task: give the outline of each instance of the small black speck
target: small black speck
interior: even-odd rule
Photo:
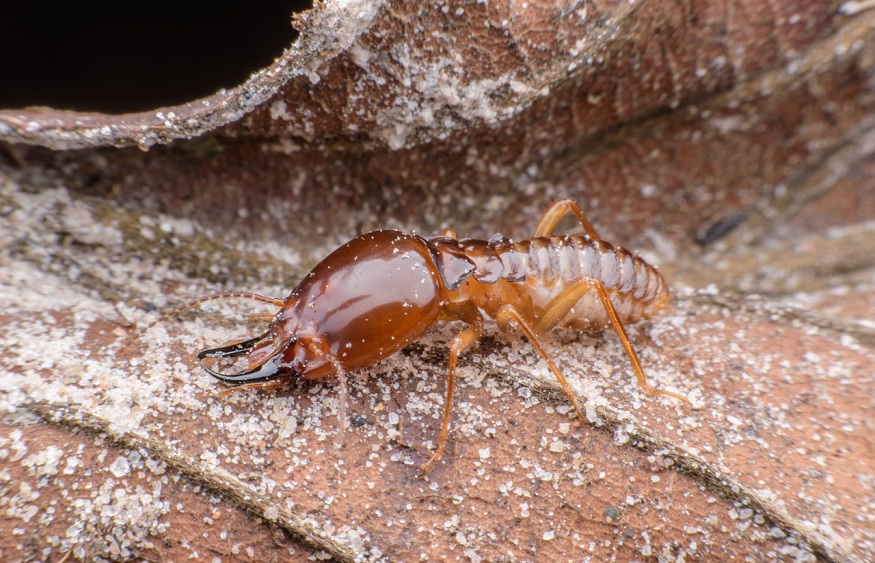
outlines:
[[[613,507],[608,507],[603,514],[606,520],[610,522],[615,521],[619,518],[620,512],[617,508]]]
[[[353,415],[351,418],[351,424],[354,426],[359,427],[364,425],[367,423],[367,419],[365,416],[359,415]]]

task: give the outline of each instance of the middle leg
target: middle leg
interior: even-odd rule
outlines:
[[[504,305],[499,311],[496,317],[496,322],[503,331],[509,326],[509,321],[512,320],[518,325],[548,365],[576,410],[581,420],[587,420],[576,396],[572,390],[565,377],[556,365],[541,343],[535,331],[532,327],[531,319],[527,319],[512,305]]]

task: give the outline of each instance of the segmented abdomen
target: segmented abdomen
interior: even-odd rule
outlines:
[[[460,241],[466,249],[465,253],[478,267],[473,277],[489,283],[477,273],[486,269],[494,272],[496,257],[502,264],[500,278],[513,283],[525,284],[525,291],[531,298],[534,305],[543,308],[564,289],[581,280],[592,279],[602,283],[619,317],[625,322],[632,322],[649,317],[666,306],[670,296],[667,285],[659,272],[644,260],[621,247],[579,236],[561,236],[538,238],[516,242],[497,236],[487,241]],[[599,328],[607,324],[608,317],[597,291],[593,288],[577,303],[561,324],[577,329]]]
[[[537,282],[548,286],[556,284],[566,286],[588,276],[601,281],[608,292],[650,303],[668,290],[662,277],[656,269],[624,248],[614,246],[607,242],[572,236],[539,238],[513,243],[509,252],[525,260],[527,278],[536,278]]]

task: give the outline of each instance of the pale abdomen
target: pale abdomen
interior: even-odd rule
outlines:
[[[453,300],[470,300],[494,318],[501,307],[520,299],[531,299],[536,314],[563,290],[582,280],[591,280],[602,284],[622,323],[631,323],[648,318],[667,306],[670,296],[666,282],[654,267],[625,249],[606,242],[578,236],[539,237],[514,243],[501,235],[495,235],[487,241],[475,239],[457,240],[441,236],[423,239],[435,258],[437,268]],[[575,305],[559,325],[578,330],[597,330],[609,325],[609,318],[597,291],[594,286]]]
[[[664,279],[654,267],[625,249],[603,241],[595,241],[584,237],[568,236],[530,239],[518,242],[496,241],[489,245],[495,257],[501,260],[504,280],[510,282],[520,294],[529,295],[536,310],[546,307],[561,291],[580,280],[589,279],[602,283],[621,321],[627,324],[649,318],[668,305],[670,295]],[[597,291],[594,287],[580,299],[560,324],[576,330],[598,330],[608,325],[609,319]],[[477,254],[480,263],[484,263],[485,254],[489,253],[485,247],[475,249],[472,241],[462,241],[468,243],[469,256]],[[488,283],[481,288],[488,294]]]
[[[499,252],[503,261],[525,272],[525,278],[513,283],[526,285],[525,292],[531,299],[536,309],[545,307],[561,291],[579,280],[592,279],[602,283],[621,321],[629,324],[649,317],[667,306],[670,296],[668,288],[660,273],[652,266],[622,247],[616,247],[608,243],[575,236],[558,236],[547,238],[537,238],[510,244]],[[582,297],[560,324],[576,330],[591,330],[600,329],[608,325],[609,319],[597,291],[593,288]]]

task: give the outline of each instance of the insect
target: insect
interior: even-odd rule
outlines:
[[[623,248],[604,242],[572,199],[557,200],[542,216],[531,239],[514,242],[498,234],[487,240],[458,239],[449,228],[440,235],[423,237],[390,230],[375,231],[352,239],[320,262],[283,301],[251,293],[223,293],[198,299],[171,312],[165,317],[208,300],[234,296],[252,298],[280,307],[264,333],[252,339],[202,351],[197,355],[204,369],[215,378],[248,389],[276,388],[296,379],[315,380],[336,376],[339,384],[341,429],[344,425],[347,396],[346,373],[374,364],[404,348],[440,320],[458,320],[468,325],[450,340],[445,404],[437,447],[422,469],[425,473],[446,450],[456,378],[457,357],[481,338],[485,314],[507,333],[515,323],[545,360],[582,420],[584,414],[566,379],[541,343],[540,337],[557,326],[590,332],[612,326],[626,351],[641,387],[651,395],[663,394],[689,403],[684,396],[650,386],[623,325],[649,318],[668,305],[670,294],[664,279],[655,268]],[[571,212],[586,232],[584,236],[553,235],[559,221]],[[209,364],[220,359],[244,357],[245,369],[225,374]]]

